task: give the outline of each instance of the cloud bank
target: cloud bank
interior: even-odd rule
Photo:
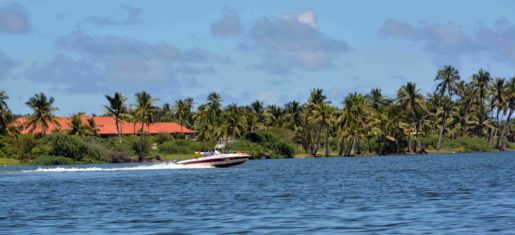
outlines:
[[[335,62],[340,55],[346,52],[350,51],[350,46],[344,41],[330,37],[319,30],[315,12],[309,11],[287,15],[280,17],[262,17],[256,20],[251,26],[246,29],[237,31],[227,29],[234,29],[234,27],[220,27],[228,30],[213,30],[213,26],[224,25],[240,25],[239,17],[234,11],[224,10],[222,18],[212,25],[212,33],[216,36],[221,34],[221,32],[232,32],[222,35],[241,36],[242,40],[239,46],[240,50],[248,52],[257,52],[260,56],[262,61],[257,64],[249,66],[249,68],[262,70],[274,74],[287,74],[291,72],[295,69],[310,70],[322,70],[335,67]]]
[[[107,17],[91,16],[82,21],[81,23],[91,24],[99,26],[128,26],[138,24],[143,22],[141,16],[143,12],[142,8],[127,6],[129,5],[121,5],[120,8],[124,11],[125,11],[127,15],[126,18],[119,20],[114,19]]]
[[[471,33],[467,33],[462,27],[452,22],[444,24],[433,24],[422,22],[416,25],[391,19],[386,20],[380,30],[379,35],[385,38],[418,42],[422,43],[426,51],[432,54],[437,62],[452,63],[456,63],[464,56],[484,54],[500,61],[515,64],[515,25],[510,23],[508,19],[503,17],[496,21],[492,27],[481,25],[476,26]]]
[[[31,29],[31,25],[28,14],[25,8],[21,4],[12,2],[13,3],[8,3],[0,6],[0,33],[13,34],[24,34],[30,32]]]
[[[187,86],[186,78],[196,79],[194,76],[215,73],[213,65],[230,63],[231,59],[211,52],[201,48],[193,48],[182,50],[165,42],[151,43],[126,37],[108,35],[104,36],[92,35],[82,31],[74,31],[57,39],[56,45],[60,52],[47,62],[32,64],[25,74],[31,80],[65,85],[59,89],[71,92],[105,92],[114,89],[133,92],[137,90],[146,89],[179,88],[183,85]]]
[[[9,57],[2,52],[0,50],[0,80],[2,80],[6,78],[15,67],[19,65],[19,62]]]

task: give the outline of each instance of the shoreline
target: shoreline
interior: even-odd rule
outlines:
[[[416,153],[411,153],[389,154],[385,155],[369,154],[365,154],[350,156],[338,156],[337,154],[333,155],[325,156],[319,156],[315,157],[309,154],[301,153],[302,154],[297,154],[293,157],[294,159],[315,158],[329,158],[342,157],[349,158],[372,157],[379,157],[402,156],[411,156],[434,155],[442,155],[472,153],[484,153],[507,152],[511,152],[515,151],[515,149],[508,149],[504,151],[495,150],[497,151],[485,151],[481,152],[467,151],[461,151],[439,150],[441,151],[429,150],[426,154]],[[177,154],[175,157],[172,153],[171,155],[165,155],[161,161],[151,160],[140,162],[135,161],[129,162],[118,163],[104,162],[90,163],[84,162],[80,162],[69,164],[56,165],[54,166],[77,165],[92,165],[113,164],[136,163],[171,163],[175,159],[191,159],[186,157],[190,155],[181,154]],[[21,166],[50,166],[48,165],[34,165],[29,162],[24,162],[20,160],[8,158],[0,158],[0,167]],[[269,160],[273,158],[267,158],[265,159],[248,159],[251,160]],[[277,158],[280,159],[287,159],[285,158]]]

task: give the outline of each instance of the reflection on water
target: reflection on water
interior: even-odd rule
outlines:
[[[238,167],[223,169],[183,169],[173,164],[122,164],[56,167],[0,167],[0,197],[2,208],[0,212],[0,234],[43,233],[92,233],[96,234],[121,233],[127,234],[156,233],[240,233],[251,232],[280,234],[354,232],[408,234],[419,233],[456,233],[460,234],[511,233],[515,230],[515,156],[511,153],[491,153],[419,156],[272,160],[250,161]]]

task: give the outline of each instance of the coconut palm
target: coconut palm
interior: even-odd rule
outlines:
[[[311,154],[316,157],[317,152],[320,147],[321,142],[322,124],[319,120],[318,116],[317,111],[326,101],[326,97],[323,93],[323,89],[314,89],[310,91],[310,96],[306,105],[305,115],[306,121],[308,125],[308,137],[310,144]]]
[[[417,89],[415,83],[408,82],[408,83],[400,88],[397,93],[397,103],[405,112],[406,117],[411,123],[414,128],[417,142],[417,147],[420,148],[420,140],[418,137],[420,129],[423,116],[423,112],[425,109],[425,105],[424,98],[419,89]],[[409,149],[411,152],[411,146],[408,141]],[[409,136],[412,136],[412,131],[410,131]]]
[[[435,118],[439,119],[439,133],[436,148],[438,150],[440,149],[442,138],[446,130],[447,123],[449,119],[453,114],[454,111],[454,113],[458,112],[457,108],[449,97],[438,95],[437,95],[433,98],[435,99],[436,109]]]
[[[213,126],[209,124],[211,123],[209,122],[210,116],[210,112],[208,106],[205,104],[201,104],[197,109],[197,110],[193,116],[195,129],[196,133],[196,138],[203,141],[210,140],[214,139],[213,138]]]
[[[172,108],[169,103],[166,103],[162,105],[162,106],[159,110],[157,120],[161,122],[169,122],[174,121],[174,115],[172,109]]]
[[[264,114],[266,122],[266,126],[269,127],[277,127],[281,126],[281,124],[283,112],[282,108],[280,106],[273,104],[272,105],[268,105],[265,110]]]
[[[0,91],[0,134],[6,134],[9,124],[10,123],[12,119],[12,115],[10,110],[7,104],[7,101],[9,98],[4,91]]]
[[[507,88],[505,84],[505,79],[500,78],[496,78],[493,82],[491,89],[492,93],[490,103],[490,107],[493,112],[494,108],[496,111],[495,121],[496,123],[496,132],[500,133],[501,125],[501,121],[499,117],[500,113],[507,114],[508,104]],[[501,139],[499,134],[497,141],[496,147],[501,149]],[[493,136],[497,136],[495,134],[491,134],[494,135],[489,137],[493,140]]]
[[[72,115],[68,132],[68,134],[73,135],[82,136],[86,136],[93,135],[93,133],[89,126],[84,124],[82,121],[83,116],[84,118],[84,113],[81,112],[76,114]]]
[[[481,68],[478,72],[478,73],[473,75],[472,78],[472,82],[476,96],[478,102],[481,108],[481,112],[484,108],[484,102],[488,94],[488,87],[491,80],[491,78],[490,73],[486,71]]]
[[[53,106],[54,101],[55,101],[53,97],[48,98],[43,92],[36,94],[27,101],[26,104],[28,106],[33,110],[33,113],[27,117],[26,122],[24,125],[24,128],[28,128],[29,132],[33,133],[36,128],[41,127],[41,134],[44,136],[49,128],[49,124],[53,124],[60,130],[60,124],[56,121],[54,113],[58,109]]]
[[[460,79],[459,71],[455,69],[455,68],[449,65],[447,65],[438,71],[437,75],[434,80],[437,81],[441,81],[437,84],[436,91],[440,94],[438,95],[442,96],[447,92],[449,98],[452,99],[452,95],[456,93],[458,89],[458,83]]]
[[[287,103],[286,103],[284,107],[284,120],[285,118],[283,125],[284,127],[292,130],[296,130],[301,126],[302,122],[302,114],[303,108],[301,104],[296,101],[292,101]]]
[[[112,97],[107,95],[105,96],[108,101],[109,104],[104,106],[106,110],[106,114],[112,117],[115,121],[116,128],[117,134],[119,138],[119,144],[123,143],[122,142],[121,133],[122,132],[121,127],[121,122],[123,118],[123,116],[127,114],[127,108],[126,104],[127,98],[122,95],[121,93],[117,92],[115,92],[115,93]]]
[[[188,120],[191,111],[188,103],[184,100],[177,100],[175,101],[174,110],[175,118],[180,122],[181,126],[181,133],[183,133],[183,127]]]
[[[237,106],[237,104],[230,104],[224,109],[223,116],[223,121],[220,127],[220,131],[225,140],[234,139],[237,137],[241,137],[245,128],[245,122],[243,114],[243,109]]]
[[[189,97],[185,98],[184,101],[185,105],[184,103],[185,108],[183,108],[187,111],[186,118],[186,122],[185,122],[188,128],[191,128],[193,125],[193,108],[194,102],[193,98]]]
[[[512,77],[506,84],[506,96],[508,113],[507,117],[501,130],[499,139],[500,143],[499,149],[503,150],[505,149],[504,142],[505,133],[507,130],[511,122],[511,118],[515,110],[515,77]]]
[[[141,122],[140,136],[139,157],[140,161],[142,157],[143,136],[144,132],[144,125],[147,124],[148,128],[153,121],[154,123],[154,116],[157,112],[157,108],[153,105],[156,100],[151,95],[144,91],[142,92],[136,93],[135,98],[136,98],[135,111]]]

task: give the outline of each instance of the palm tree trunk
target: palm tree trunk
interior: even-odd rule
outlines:
[[[325,143],[325,155],[326,157],[329,156],[329,126],[326,126],[326,130]]]
[[[445,117],[444,115],[441,119],[441,121],[442,123],[440,128],[438,140],[436,148],[438,150],[440,150],[441,142],[443,135],[445,127]]]
[[[342,156],[343,155],[344,147],[344,138],[342,137],[340,142],[339,145],[338,156]]]
[[[411,132],[408,136],[408,152],[411,153],[413,152],[411,144]]]
[[[140,135],[139,153],[139,161],[141,161],[142,157],[142,153],[143,141],[144,125],[144,116],[142,116],[141,124]]]
[[[320,150],[321,142],[321,137],[322,127],[320,124],[317,134],[317,141],[316,146],[317,144],[315,155],[318,151],[319,148]]]
[[[353,136],[350,148],[349,147],[349,151],[347,155],[350,156],[354,153],[354,149],[356,142],[355,136]]]
[[[115,123],[117,131],[117,132],[119,139],[119,144],[123,143],[122,142],[120,128],[119,119],[117,118],[115,118]]]
[[[499,148],[500,148],[501,139],[500,138],[500,128],[501,130],[500,123],[499,115],[500,113],[500,109],[497,109],[496,118],[497,126],[496,124],[497,129],[495,131],[495,135],[493,136],[497,136],[499,133],[499,135],[496,142],[496,147]]]
[[[502,150],[506,149],[505,148],[503,140],[504,140],[504,135],[507,128],[508,127],[511,120],[511,117],[514,111],[515,110],[511,109],[506,120],[504,125],[500,133],[500,141],[501,143],[499,147]]]
[[[414,149],[415,153],[416,151],[421,149],[421,144],[419,136],[420,123],[418,122],[417,121],[416,128],[416,148]]]

